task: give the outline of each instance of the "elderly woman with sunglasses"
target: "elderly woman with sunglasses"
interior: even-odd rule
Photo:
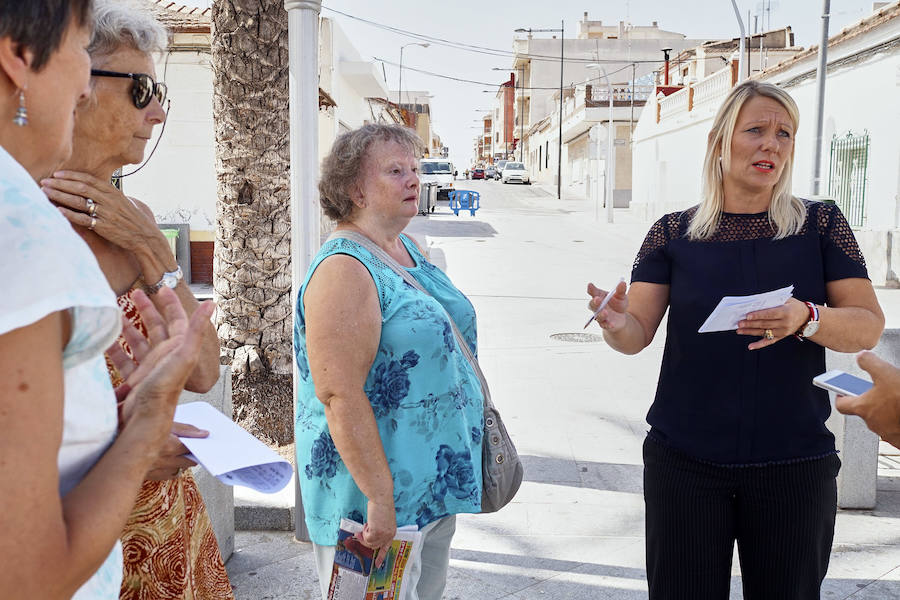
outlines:
[[[77,109],[72,158],[41,183],[44,192],[70,222],[93,251],[124,312],[142,330],[132,302],[133,290],[142,289],[152,297],[162,287],[172,287],[189,315],[199,306],[185,282],[168,244],[147,205],[125,196],[109,182],[114,172],[126,164],[140,163],[154,127],[164,121],[165,84],[155,81],[153,54],[166,48],[166,32],[142,6],[120,1],[102,0],[97,2],[93,36],[90,44],[92,89],[89,100]],[[204,432],[176,422],[164,453],[149,473],[122,536],[125,560],[121,598],[175,598],[214,599],[232,598],[232,592],[203,501],[188,468],[195,464],[183,456],[187,451],[175,435],[202,436]],[[219,377],[218,343],[213,325],[207,323],[200,359],[184,388],[199,392],[207,391]],[[116,371],[110,370],[114,385],[121,382]]]

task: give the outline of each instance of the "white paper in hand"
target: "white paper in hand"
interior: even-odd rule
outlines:
[[[793,285],[787,287],[763,293],[745,296],[725,296],[719,303],[699,329],[699,333],[726,331],[738,329],[738,322],[744,319],[748,313],[784,305],[792,297]]]
[[[290,480],[293,470],[291,464],[205,401],[177,405],[174,420],[209,431],[209,436],[205,438],[178,437],[190,452],[189,458],[198,463],[218,479],[228,485],[242,485],[264,493],[275,493],[284,488]]]

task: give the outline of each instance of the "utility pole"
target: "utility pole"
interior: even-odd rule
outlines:
[[[819,58],[816,81],[817,85],[815,123],[814,154],[813,159],[810,194],[817,197],[821,191],[821,166],[824,113],[825,89],[827,70],[827,61],[828,39],[830,12],[830,0],[823,0],[822,19],[820,42],[818,52]]]
[[[285,8],[288,12],[289,38],[289,79],[291,222],[292,297],[296,298],[307,271],[320,245],[320,222],[316,184],[318,177],[318,29],[321,0],[285,0]],[[308,542],[310,538],[306,527],[298,474],[295,465],[295,539]],[[295,399],[297,395],[298,373],[296,363],[292,360]],[[292,310],[292,319],[297,317]]]
[[[519,161],[524,163],[524,80],[523,82],[524,74],[524,66],[520,67],[516,67],[521,73],[519,77],[520,99],[520,113],[519,118],[520,124],[519,155]]]
[[[560,38],[560,85],[559,90],[560,96],[559,100],[560,104],[559,113],[559,123],[558,158],[558,199],[561,199],[562,146],[562,132],[563,110],[563,104],[564,100],[563,93],[564,54],[564,21],[561,21]]]
[[[731,0],[736,18],[738,22],[740,34],[739,51],[738,76],[738,82],[742,81],[744,77],[744,62],[745,40],[746,34],[744,24],[740,15],[740,13],[735,0]]]

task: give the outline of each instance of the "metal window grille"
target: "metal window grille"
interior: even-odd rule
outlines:
[[[828,193],[836,202],[851,226],[860,227],[865,224],[865,196],[866,192],[868,155],[870,138],[868,133],[865,129],[862,135],[853,135],[851,131],[840,137],[836,135],[832,137],[830,156],[830,171]]]

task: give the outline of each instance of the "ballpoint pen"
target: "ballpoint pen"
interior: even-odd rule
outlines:
[[[619,281],[616,284],[607,294],[604,298],[599,307],[598,307],[584,326],[583,329],[585,329],[589,326],[592,321],[594,321],[599,314],[607,305],[610,300],[614,294],[619,283],[625,282],[624,277],[620,277]]]

